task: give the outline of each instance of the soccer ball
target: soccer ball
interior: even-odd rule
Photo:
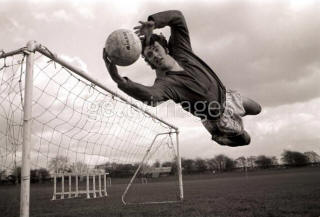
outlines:
[[[108,54],[108,56],[111,60],[113,62],[117,65],[120,66],[127,66],[133,64],[139,57],[141,53],[142,49],[142,47],[141,42],[139,38],[133,31],[126,29],[118,29],[111,33],[108,37],[105,44],[105,49]]]

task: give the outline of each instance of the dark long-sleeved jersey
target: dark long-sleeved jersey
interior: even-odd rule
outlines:
[[[168,43],[169,47],[169,53],[179,64],[185,70],[181,71],[170,71],[166,72],[166,76],[156,79],[153,86],[145,86],[134,82],[126,78],[128,82],[120,83],[117,86],[123,91],[134,98],[150,105],[156,106],[157,102],[165,101],[170,99],[179,104],[186,110],[190,112],[194,115],[202,119],[207,118],[211,120],[218,119],[223,112],[224,108],[226,91],[224,86],[213,70],[203,61],[199,57],[193,53],[190,41],[189,32],[184,17],[180,11],[171,10],[154,14],[149,16],[148,20],[154,20],[156,28],[162,28],[169,25],[171,29],[171,35]]]

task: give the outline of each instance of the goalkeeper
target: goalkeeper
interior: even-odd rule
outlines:
[[[180,104],[183,108],[195,116],[200,118],[204,127],[208,130],[211,135],[213,140],[220,144],[233,147],[247,145],[250,143],[250,135],[244,130],[242,117],[246,115],[258,115],[261,111],[261,106],[251,99],[240,95],[237,91],[226,89],[214,71],[193,52],[190,41],[189,33],[185,19],[181,11],[171,10],[154,14],[148,17],[148,20],[144,22],[140,21],[140,25],[135,27],[136,32],[142,41],[142,56],[148,64],[156,73],[156,79],[153,86],[145,86],[132,81],[126,77],[121,77],[118,73],[117,67],[109,60],[108,55],[104,49],[103,53],[103,57],[110,75],[117,84],[120,89],[132,97],[145,103],[151,106],[156,106],[162,102],[172,100],[176,103]],[[152,33],[154,29],[166,27],[168,25],[171,29],[171,35],[168,42],[164,36]]]

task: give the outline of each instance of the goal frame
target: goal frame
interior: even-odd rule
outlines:
[[[156,135],[155,136],[152,142],[146,152],[144,156],[137,169],[136,169],[134,174],[130,180],[126,188],[121,197],[123,205],[145,204],[153,204],[170,203],[174,203],[179,202],[179,200],[163,201],[157,201],[137,202],[138,203],[131,202],[127,202],[126,200],[126,196],[133,182],[136,178],[143,165],[149,154],[155,142],[159,136],[168,135],[170,136],[170,139],[172,143],[172,138],[171,136],[172,132],[169,132],[165,133],[159,133]],[[179,177],[179,188],[180,192],[179,199],[182,200],[183,198],[183,189],[182,182],[181,185],[181,189],[180,186],[180,178],[181,170],[179,166],[179,162],[177,162]],[[176,133],[177,145],[178,143],[178,132],[174,132]],[[181,183],[182,181],[182,176],[181,178]]]
[[[176,134],[176,162],[178,171],[179,193],[179,197],[178,201],[182,201],[184,197],[182,176],[181,161],[179,145],[179,131],[177,127],[158,117],[137,105],[129,101],[120,95],[109,89],[100,82],[96,80],[80,69],[72,65],[50,51],[39,43],[32,40],[27,43],[26,47],[21,48],[13,51],[8,52],[0,51],[0,59],[20,54],[24,54],[26,57],[25,90],[24,96],[23,115],[23,131],[22,154],[21,182],[20,197],[20,217],[29,217],[30,211],[30,178],[31,160],[30,156],[31,150],[31,136],[32,114],[33,78],[34,56],[36,51],[47,57],[51,60],[58,63],[64,67],[102,89],[108,92],[138,110],[153,118],[172,129],[172,132],[160,133],[163,134]],[[134,179],[139,171],[153,144],[156,139],[160,134],[157,134],[144,157],[122,196],[122,200],[124,204],[128,204],[124,198]],[[172,201],[166,201],[162,202],[146,202],[149,203],[163,203],[174,202]]]

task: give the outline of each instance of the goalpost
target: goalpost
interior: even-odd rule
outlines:
[[[121,197],[124,204],[131,203],[126,201],[127,194],[135,183],[135,179],[141,172],[141,168],[152,168],[155,164],[175,166],[176,182],[176,195],[178,200],[170,198],[148,201],[142,203],[164,203],[180,201],[183,199],[183,189],[181,167],[181,161],[179,151],[179,133],[178,128],[156,116],[129,98],[123,97],[104,86],[102,82],[94,79],[82,70],[60,57],[54,54],[44,46],[34,41],[29,41],[26,47],[10,52],[0,52],[0,169],[8,174],[21,168],[20,217],[29,217],[30,191],[30,170],[38,169],[48,171],[51,175],[64,173],[69,175],[69,183],[71,174],[89,174],[97,168],[102,169],[106,172],[111,171],[110,175],[118,178],[132,176]]]

